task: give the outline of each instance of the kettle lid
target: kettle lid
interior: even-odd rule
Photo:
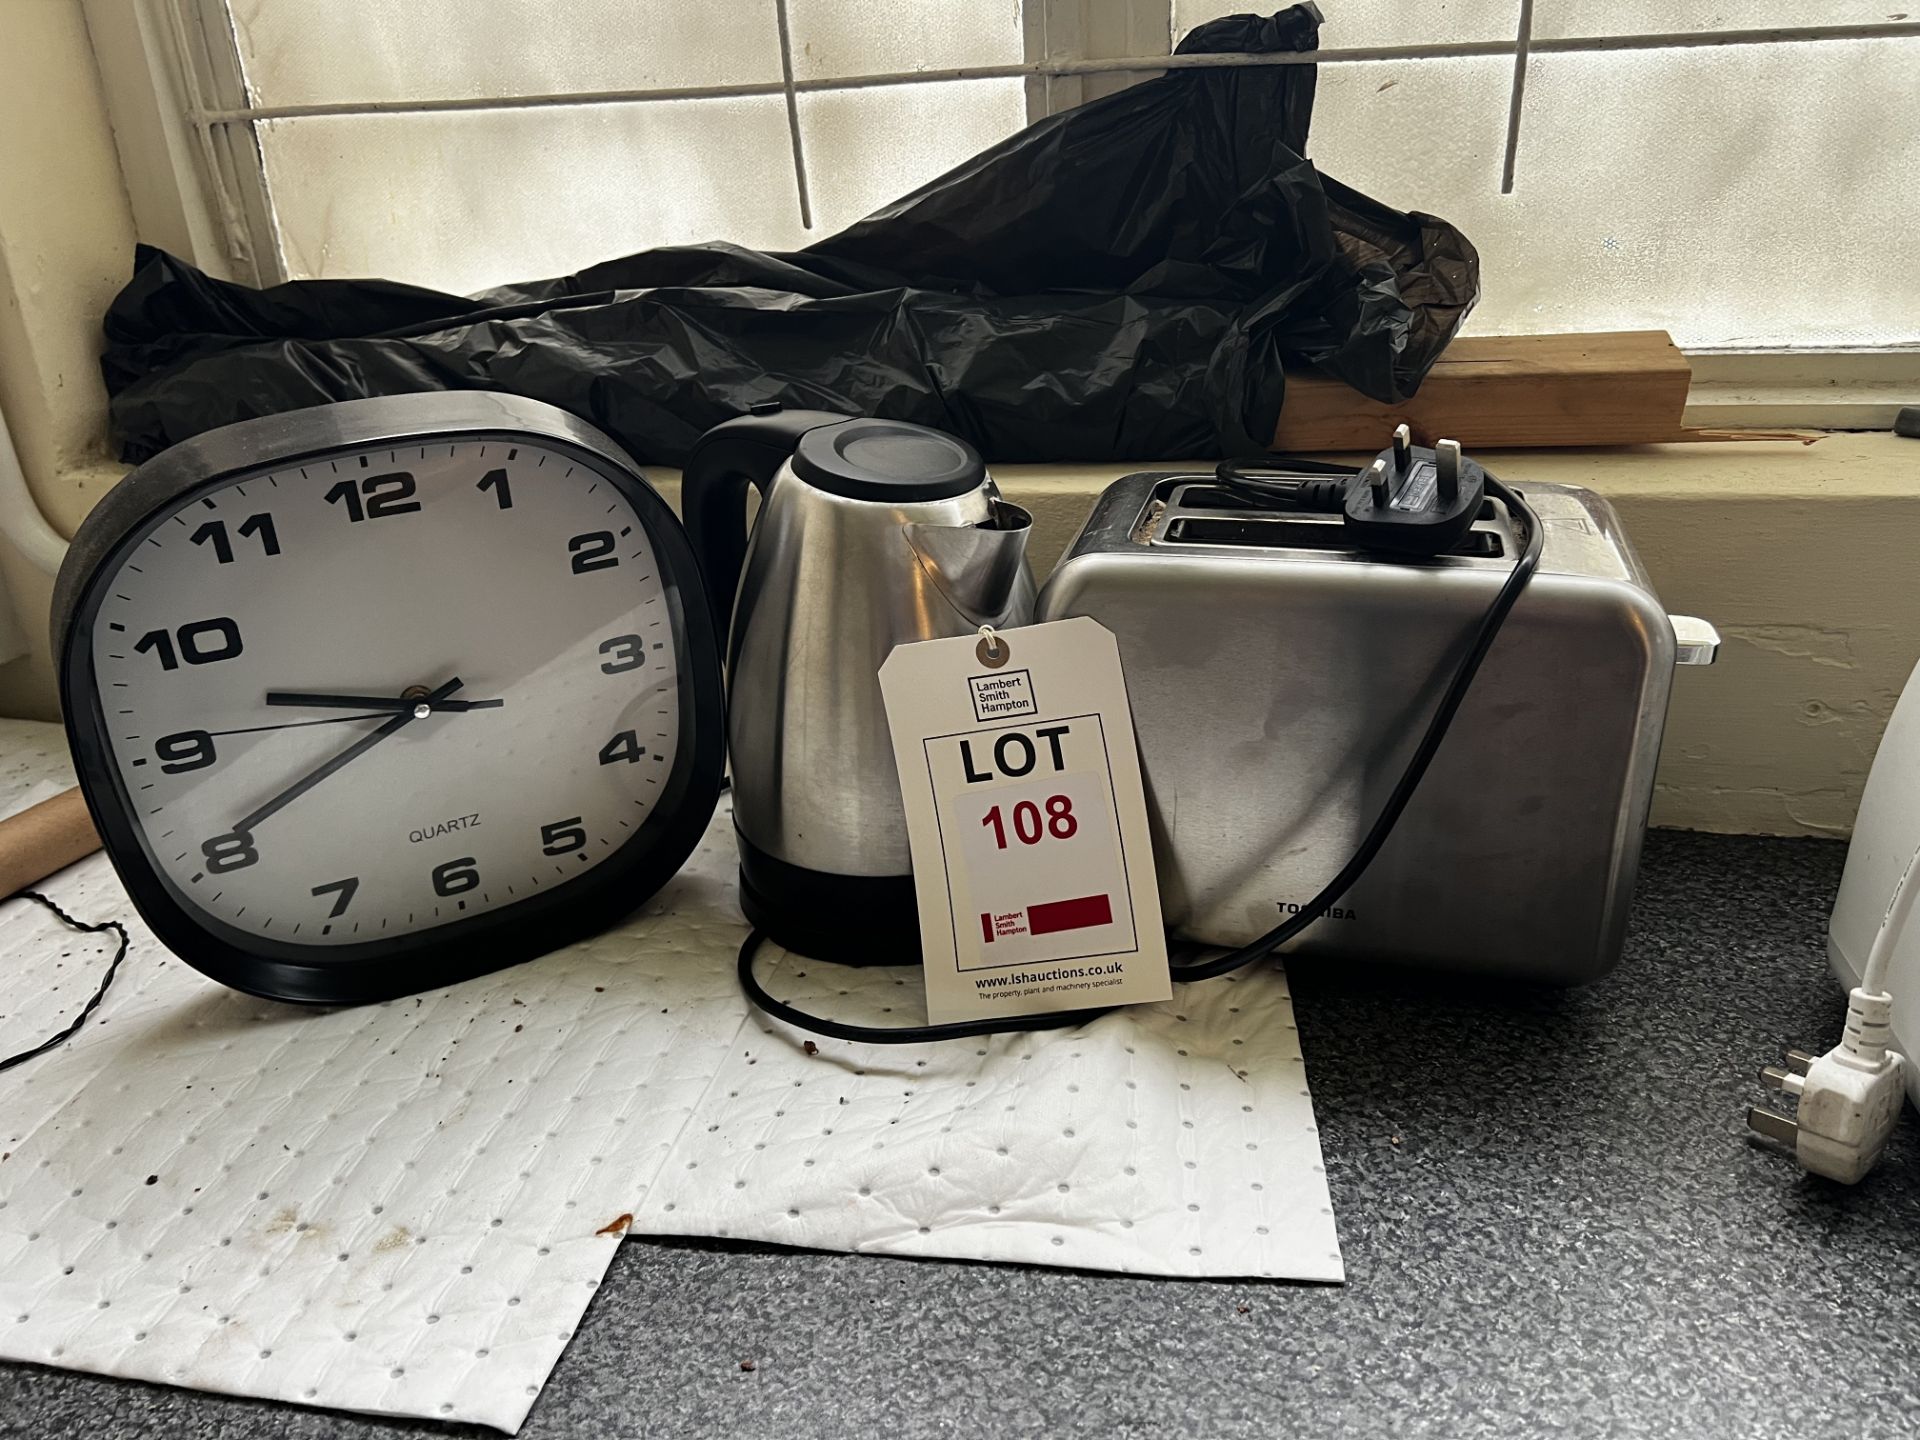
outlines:
[[[980,454],[961,439],[918,425],[880,419],[858,418],[809,430],[798,442],[791,463],[795,475],[820,489],[849,498],[902,503],[954,498],[978,487],[987,475]]]

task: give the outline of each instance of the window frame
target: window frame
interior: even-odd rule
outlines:
[[[794,78],[784,0],[774,0],[782,60],[781,82],[471,99],[250,107],[226,0],[81,0],[101,75],[138,234],[219,276],[259,286],[287,280],[256,124],[259,120],[312,114],[407,113],[616,102],[636,103],[714,95],[785,94],[803,221],[811,224],[805,153],[797,120],[796,96],[813,91],[986,78],[1024,78],[1030,119],[1041,118],[1175,68],[1503,56],[1513,60],[1502,189],[1513,184],[1527,67],[1531,54],[1920,37],[1920,20],[1627,35],[1540,37],[1531,35],[1533,0],[1520,0],[1516,36],[1509,40],[1333,47],[1306,54],[1170,56],[1173,0],[1021,0],[1023,55],[1021,63],[807,80]],[[1689,424],[1880,429],[1920,390],[1920,345],[1852,350],[1698,348],[1687,351],[1695,369]]]

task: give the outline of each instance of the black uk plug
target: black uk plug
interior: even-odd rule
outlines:
[[[1438,555],[1452,550],[1462,542],[1481,510],[1485,491],[1485,472],[1479,464],[1463,455],[1459,442],[1443,438],[1432,448],[1414,446],[1406,424],[1395,429],[1392,444],[1349,484],[1343,504],[1344,532],[1356,547],[1414,555]]]

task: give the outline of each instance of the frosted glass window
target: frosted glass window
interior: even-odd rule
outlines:
[[[802,227],[783,100],[780,96],[439,113],[328,116],[261,122],[261,143],[288,271],[299,276],[380,276],[459,293],[562,273],[655,245],[725,240],[759,249],[795,249],[832,233],[1019,129],[1027,120],[1021,81],[958,82],[804,94],[798,100],[813,197],[814,228]]]
[[[273,236],[289,275],[375,275],[462,292],[568,271],[649,246],[723,240],[761,249],[798,249],[957,166],[1026,123],[1028,83],[1019,79],[860,86],[858,76],[1022,63],[1051,0],[785,0],[794,80],[809,87],[793,97],[812,219],[804,224],[781,69],[777,0],[227,0],[247,98],[196,96],[200,108],[315,106],[341,113],[256,119]],[[1530,59],[1512,193],[1500,194],[1513,63],[1511,55],[1342,62],[1321,67],[1309,154],[1331,174],[1397,208],[1430,210],[1458,224],[1481,251],[1484,295],[1467,328],[1482,334],[1664,327],[1689,348],[1920,346],[1920,209],[1906,195],[1920,166],[1920,37],[1575,51],[1551,48],[1571,38],[1903,23],[1909,13],[1856,0],[1534,0]],[[1327,49],[1515,42],[1522,0],[1332,0],[1320,36]],[[1173,0],[1162,10],[1135,0],[1085,0],[1090,53],[1155,56],[1204,21],[1250,8],[1241,0]],[[746,87],[755,94],[433,111],[408,104],[678,88]],[[1128,82],[1118,75],[1058,86],[1061,95],[1097,94]]]
[[[262,122],[261,143],[288,270],[298,276],[380,276],[464,294],[506,282],[553,276],[650,246],[722,239],[765,249],[803,244],[783,99],[771,97],[420,114],[349,115]]]
[[[461,98],[778,81],[781,74],[773,0],[420,0],[228,0],[240,53],[255,103],[263,105]]]
[[[802,133],[808,156],[818,235],[827,235],[953,168],[1027,124],[1024,82],[1011,80],[941,82],[807,93],[798,97]]]
[[[1538,38],[1636,34],[1656,34],[1881,23],[1905,17],[1897,13],[1902,7],[1877,0],[1715,0],[1536,0],[1531,33]]]
[[[291,276],[379,276],[461,293],[568,271],[650,246],[723,240],[760,249],[799,249],[962,162],[1026,123],[1023,82],[1007,80],[800,94],[797,98],[814,223],[803,226],[782,95],[429,112],[389,111],[262,120],[258,133],[283,263]],[[414,101],[781,81],[773,0],[568,0],[232,0],[235,34],[253,102],[260,106]],[[940,0],[901,0],[882,11],[833,0],[790,0],[795,76],[803,79],[1020,61],[1023,50],[1020,0],[952,6]]]
[[[1518,29],[1519,0],[1330,0],[1321,7],[1325,15],[1319,42],[1325,48],[1487,40],[1513,41]],[[1253,12],[1265,14],[1282,7],[1278,4],[1251,4],[1241,0],[1174,0],[1173,17],[1176,40],[1202,23],[1226,15]]]
[[[1683,347],[1856,347],[1920,343],[1920,210],[1903,195],[1920,166],[1920,52],[1920,41],[1863,41],[1580,54],[1536,54],[1530,63],[1514,194],[1498,193],[1509,62],[1499,59],[1344,64],[1322,69],[1311,154],[1329,173],[1397,207],[1429,209],[1460,225],[1482,252],[1483,298],[1468,324],[1472,333],[1665,328]]]
[[[854,0],[789,0],[789,23],[795,78],[803,79],[1022,63],[1024,56],[1021,0],[889,0],[884,4],[864,4]]]
[[[1327,173],[1397,208],[1428,210],[1459,224],[1481,248],[1488,212],[1480,202],[1498,196],[1512,65],[1511,58],[1496,56],[1443,60],[1357,62],[1323,67],[1318,76],[1308,155]],[[1476,206],[1471,224],[1462,205]]]

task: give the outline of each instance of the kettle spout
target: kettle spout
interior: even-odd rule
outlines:
[[[922,571],[971,628],[987,623],[999,627],[1023,625],[1032,621],[1035,587],[1027,560],[1027,548],[1033,524],[1029,512],[995,497],[988,520],[973,526],[938,526],[910,522],[903,529]]]

